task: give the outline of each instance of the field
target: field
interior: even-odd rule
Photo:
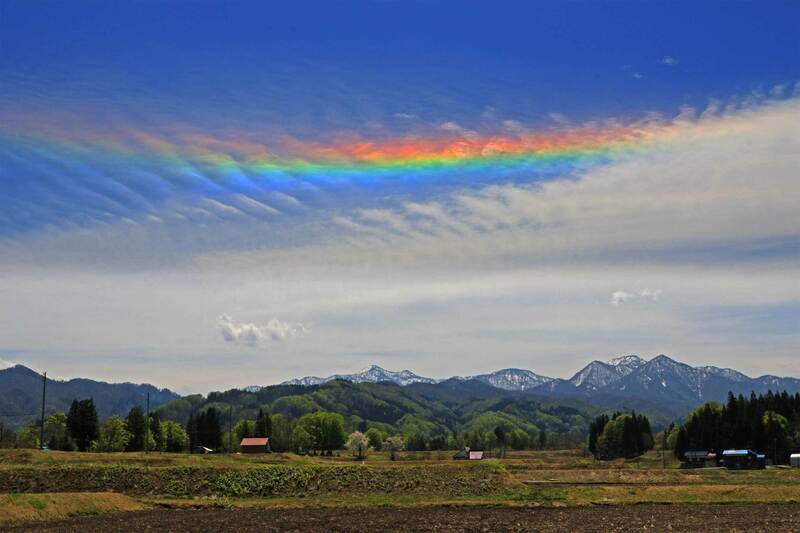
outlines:
[[[302,457],[291,454],[245,455],[101,454],[5,450],[0,452],[0,527],[23,530],[122,531],[134,527],[147,530],[300,530],[304,531],[415,530],[623,531],[628,529],[746,531],[800,530],[800,471],[786,468],[732,472],[720,469],[681,470],[673,459],[664,460],[654,451],[637,461],[596,461],[576,451],[512,452],[503,458],[474,462],[452,461],[450,452],[405,452],[398,461],[389,461],[385,454],[375,453],[362,462],[349,457]]]

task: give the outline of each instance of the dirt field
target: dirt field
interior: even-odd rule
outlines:
[[[580,508],[519,508],[446,506],[413,508],[317,508],[291,509],[261,508],[244,509],[158,510],[80,517],[52,522],[21,524],[6,530],[11,531],[79,531],[86,532],[139,531],[181,531],[196,532],[219,531],[300,531],[304,532],[395,531],[526,531],[549,532],[578,531],[644,531],[780,532],[800,531],[800,505],[664,505],[600,506]]]

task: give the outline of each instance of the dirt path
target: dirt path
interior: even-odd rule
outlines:
[[[637,505],[631,506],[567,508],[561,509],[443,506],[415,508],[325,508],[285,509],[265,508],[137,511],[117,514],[75,518],[46,523],[19,525],[7,531],[52,531],[113,532],[187,531],[194,532],[223,531],[249,532],[254,531],[350,532],[355,531],[526,531],[549,532],[576,531],[652,531],[781,532],[800,531],[800,505]]]

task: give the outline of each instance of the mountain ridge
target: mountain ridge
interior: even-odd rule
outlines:
[[[410,371],[391,372],[374,365],[368,368],[372,374],[339,374],[325,378],[307,377],[286,381],[281,384],[302,385],[318,385],[336,379],[348,380],[349,376],[358,375],[361,383],[387,381],[403,386],[419,383],[434,385],[455,381],[477,381],[504,391],[523,394],[530,394],[553,399],[573,398],[588,401],[602,397],[608,400],[625,398],[633,401],[664,402],[674,406],[675,410],[690,409],[707,401],[723,401],[729,392],[744,394],[783,390],[795,393],[800,392],[800,378],[767,375],[751,377],[733,369],[706,365],[694,367],[660,354],[648,360],[632,354],[613,358],[608,361],[593,360],[568,379],[544,376],[527,369],[507,368],[488,373],[439,379],[420,376]],[[412,380],[400,381],[392,377],[399,375],[413,376]],[[370,375],[380,376],[378,381],[370,381]]]
[[[100,418],[106,418],[113,415],[126,416],[131,408],[138,405],[144,407],[148,392],[150,395],[150,404],[152,408],[179,398],[178,394],[166,388],[161,389],[151,384],[139,384],[127,382],[111,383],[84,378],[74,378],[67,380],[52,379],[48,376],[45,409],[46,414],[68,411],[73,399],[93,398]],[[42,375],[20,363],[9,367],[0,368],[0,422],[10,427],[19,427],[40,417],[42,394]]]

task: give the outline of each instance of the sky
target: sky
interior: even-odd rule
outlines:
[[[647,358],[663,353],[690,364],[730,367],[752,374],[800,375],[800,3],[785,1],[737,2],[389,2],[42,2],[0,1],[0,360],[21,363],[54,376],[154,383],[181,392],[200,392],[357,370],[373,364],[435,377],[467,375],[514,367],[567,378],[590,361],[635,353]]]

